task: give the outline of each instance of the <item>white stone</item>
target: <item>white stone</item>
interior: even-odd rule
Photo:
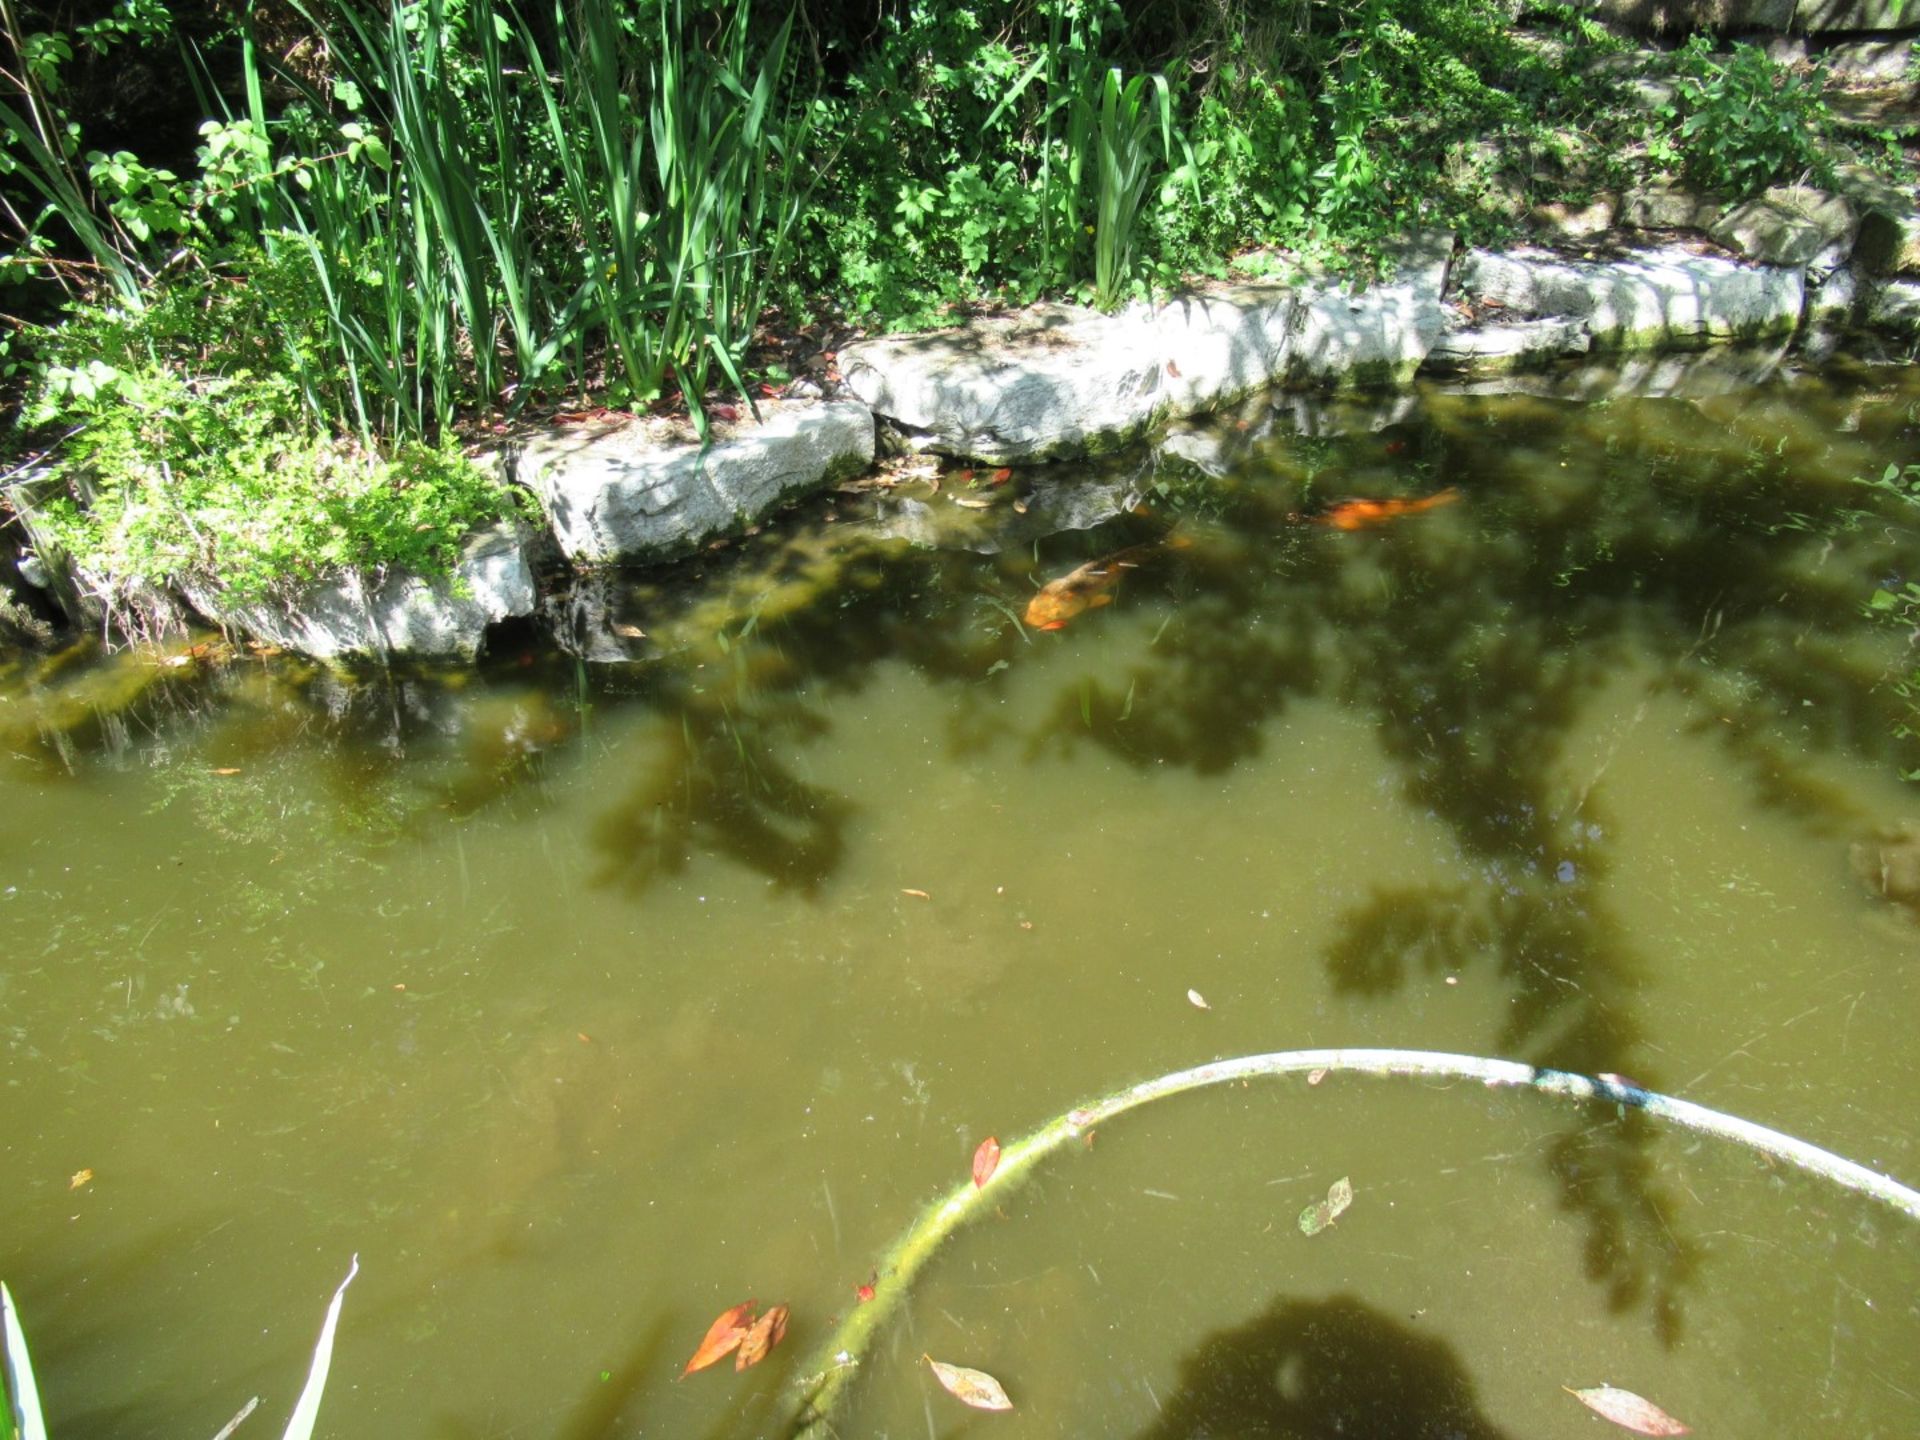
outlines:
[[[840,365],[849,387],[881,416],[922,435],[926,448],[983,463],[1027,462],[1099,453],[1122,447],[1171,419],[1216,409],[1267,385],[1401,385],[1411,378],[1443,325],[1440,296],[1452,247],[1452,236],[1435,233],[1405,247],[1390,277],[1363,287],[1341,279],[1312,277],[1290,286],[1232,286],[1178,295],[1156,309],[1138,305],[1111,316],[1073,306],[1045,306],[933,334],[862,341],[841,351]]]
[[[670,559],[760,517],[785,499],[865,471],[874,460],[874,421],[866,408],[848,401],[819,404],[763,403],[761,423],[728,423],[705,449],[691,436],[662,439],[644,423],[583,427],[547,434],[516,449],[508,458],[511,476],[538,496],[567,558],[583,565]]]
[[[1715,256],[1697,255],[1682,247],[1664,247],[1609,262],[1570,261],[1534,249],[1502,253],[1472,250],[1461,267],[1461,291],[1476,301],[1495,301],[1519,317],[1561,316],[1585,320],[1596,349],[1635,349],[1739,339],[1760,339],[1793,333],[1799,322],[1804,294],[1803,272],[1796,268],[1744,264]]]
[[[224,628],[236,628],[264,642],[321,659],[402,657],[471,660],[477,655],[488,625],[533,613],[536,597],[524,531],[512,522],[501,522],[471,538],[450,575],[429,579],[396,568],[378,577],[353,574],[309,585],[287,602],[238,603],[211,587],[189,584],[182,589],[196,610]]]
[[[1865,309],[1865,321],[1872,327],[1888,331],[1908,339],[1920,340],[1920,280],[1895,278],[1876,287],[1868,297]]]
[[[1577,319],[1547,318],[1498,323],[1444,332],[1427,357],[1427,368],[1443,374],[1487,374],[1545,364],[1562,356],[1584,354],[1591,344],[1586,322]]]

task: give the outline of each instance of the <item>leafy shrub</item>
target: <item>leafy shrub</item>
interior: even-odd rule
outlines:
[[[1777,64],[1760,48],[1742,41],[1725,56],[1714,54],[1705,36],[1695,35],[1677,55],[1678,71],[1674,100],[1662,108],[1662,117],[1677,122],[1677,134],[1654,139],[1654,158],[1678,165],[1691,181],[1738,199],[1756,194],[1770,185],[1806,176],[1829,181],[1833,166],[1822,145],[1833,131],[1833,116],[1824,98],[1824,73],[1817,69],[1806,75]]]
[[[64,547],[91,569],[119,578],[163,584],[187,580],[226,588],[242,599],[268,598],[332,571],[397,565],[428,574],[445,572],[470,530],[502,515],[511,502],[497,484],[449,443],[395,442],[379,453],[314,425],[301,382],[327,384],[330,372],[298,338],[282,335],[278,352],[258,313],[264,286],[194,292],[176,287],[139,315],[103,308],[79,311],[50,339],[27,414],[28,423],[70,430],[54,459],[69,494],[42,509]],[[285,287],[289,274],[263,264],[263,274]]]

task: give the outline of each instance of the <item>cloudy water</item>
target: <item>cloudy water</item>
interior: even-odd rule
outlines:
[[[1920,1184],[1920,822],[1909,616],[1867,607],[1920,575],[1920,504],[1857,481],[1920,460],[1920,371],[1874,370],[1636,399],[1629,378],[1587,371],[1543,392],[1254,405],[1112,462],[1013,474],[901,471],[814,502],[672,571],[595,578],[470,673],[340,673],[221,645],[10,663],[0,677],[0,1249],[57,1438],[211,1435],[257,1394],[247,1432],[278,1434],[304,1382],[327,1301],[354,1257],[319,1433],[433,1437],[780,1436],[803,1372],[895,1239],[995,1135],[1004,1144],[1111,1089],[1219,1057],[1332,1045],[1439,1049],[1617,1075],[1778,1128]],[[1473,1084],[1336,1075],[1195,1091],[1116,1118],[1010,1187],[937,1254],[877,1339],[838,1435],[1593,1437],[1599,1424],[1562,1388],[1618,1385],[1712,1435],[1920,1432],[1920,1244],[1911,1219],[1798,1172],[1641,1116]],[[762,1365],[677,1377],[716,1314],[748,1298],[791,1305],[790,1332]],[[978,1418],[935,1385],[922,1354],[996,1375],[1016,1410]],[[1346,1176],[1352,1207],[1311,1237],[1298,1217]]]

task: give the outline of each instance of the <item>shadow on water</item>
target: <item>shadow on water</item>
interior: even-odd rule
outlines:
[[[641,579],[606,604],[613,634],[648,637],[641,665],[578,667],[553,657],[505,656],[464,690],[405,674],[350,682],[310,666],[196,663],[109,709],[89,701],[14,727],[9,744],[38,746],[49,774],[159,743],[194,755],[193,803],[209,806],[271,779],[273,757],[298,752],[329,771],[342,827],[384,843],[525,794],[575,747],[589,715],[625,709],[644,719],[632,784],[592,822],[599,883],[638,894],[699,856],[722,856],[800,894],[817,892],[844,863],[857,813],[850,800],[805,777],[798,753],[834,730],[827,699],[902,665],[943,692],[954,756],[1005,745],[1028,760],[1094,745],[1129,765],[1221,773],[1261,755],[1290,704],[1330,701],[1368,720],[1404,799],[1450,831],[1472,878],[1444,888],[1381,887],[1343,914],[1324,961],[1336,992],[1369,1001],[1481,964],[1495,970],[1514,998],[1496,1048],[1545,1067],[1631,1073],[1657,1088],[1638,1015],[1646,968],[1604,899],[1610,825],[1594,786],[1656,698],[1680,701],[1749,779],[1753,798],[1826,840],[1870,826],[1803,758],[1825,750],[1901,767],[1915,763],[1883,646],[1858,617],[1873,576],[1920,573],[1920,546],[1858,486],[1805,482],[1777,433],[1668,399],[1583,409],[1536,398],[1432,394],[1371,430],[1321,419],[1310,436],[1221,431],[1229,468],[1163,449],[1155,464],[1020,481],[988,517],[885,494],[834,497],[665,580]],[[1563,1203],[1587,1224],[1587,1268],[1617,1309],[1645,1304],[1671,1344],[1696,1253],[1670,1226],[1648,1156],[1649,1126],[1628,1120],[1565,1132],[1550,1155]],[[1399,1345],[1409,1383],[1439,1405],[1465,1394],[1451,1360],[1348,1301],[1322,1309],[1285,1305],[1218,1347],[1284,1359],[1329,1344]],[[1017,619],[1033,589],[1088,560],[1145,544],[1119,605],[1078,617],[1063,635],[1033,635]],[[1013,674],[1036,662],[1071,672],[1077,633],[1129,609],[1159,619],[1124,656],[1061,683],[1037,723],[996,702]],[[1624,674],[1636,677],[1641,701],[1593,775],[1569,780],[1561,761],[1586,702]],[[1465,498],[1428,515],[1349,533],[1313,522],[1344,494],[1421,496],[1453,484]],[[1311,1378],[1302,1399],[1270,1394],[1273,1434],[1309,1433],[1350,1396]],[[1239,1404],[1196,1370],[1189,1407]],[[1398,1399],[1353,1434],[1413,1434],[1377,1417],[1410,1413]],[[221,792],[204,775],[231,763],[236,785]]]
[[[1259,1437],[1263,1440],[1315,1440],[1334,1435],[1361,1440],[1505,1440],[1506,1434],[1481,1413],[1470,1377],[1452,1348],[1355,1299],[1345,1296],[1314,1302],[1279,1299],[1255,1320],[1209,1337],[1179,1363],[1179,1386],[1161,1402],[1159,1420],[1138,1434],[1137,1440],[1198,1440],[1214,1436]]]

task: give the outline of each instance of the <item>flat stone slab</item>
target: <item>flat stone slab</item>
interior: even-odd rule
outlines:
[[[451,575],[430,580],[398,569],[379,577],[351,575],[310,585],[285,604],[239,603],[210,588],[188,585],[183,590],[197,612],[224,628],[236,628],[264,642],[323,660],[369,657],[472,661],[478,653],[487,627],[506,619],[533,614],[536,602],[534,578],[527,554],[528,536],[520,525],[504,521],[470,538]]]
[[[1459,268],[1461,295],[1481,304],[1492,302],[1520,318],[1565,317],[1584,321],[1595,349],[1643,349],[1734,340],[1756,340],[1791,335],[1799,324],[1804,295],[1804,273],[1800,268],[1747,264],[1670,245],[1609,261],[1568,260],[1530,247],[1505,253],[1471,250]]]
[[[1444,332],[1427,357],[1426,369],[1437,374],[1483,375],[1543,366],[1567,355],[1585,354],[1592,341],[1584,320],[1565,318],[1543,318],[1474,326],[1466,325]]]
[[[1864,319],[1869,326],[1909,339],[1920,339],[1920,279],[1895,279],[1876,286],[1867,298],[1864,308]]]
[[[1316,276],[1288,285],[1233,286],[1181,294],[1156,308],[1137,305],[1112,316],[1073,306],[1043,306],[937,333],[862,341],[840,351],[840,368],[850,389],[877,413],[921,436],[929,450],[992,465],[1095,454],[1120,448],[1176,417],[1206,412],[1267,386],[1401,385],[1411,378],[1442,329],[1440,296],[1452,247],[1451,235],[1431,235],[1407,245],[1390,277],[1367,286]]]
[[[1824,252],[1853,234],[1857,222],[1852,205],[1844,198],[1811,186],[1774,186],[1758,196],[1722,212],[1706,229],[1715,241],[1747,258],[1771,265],[1805,267]]]
[[[674,558],[756,519],[786,499],[865,471],[874,461],[873,417],[863,405],[839,401],[822,403],[762,402],[760,420],[716,423],[714,443],[704,449],[687,426],[669,430],[643,421],[583,426],[552,432],[515,447],[506,458],[509,476],[538,496],[560,547],[570,561],[586,565],[655,561]]]

